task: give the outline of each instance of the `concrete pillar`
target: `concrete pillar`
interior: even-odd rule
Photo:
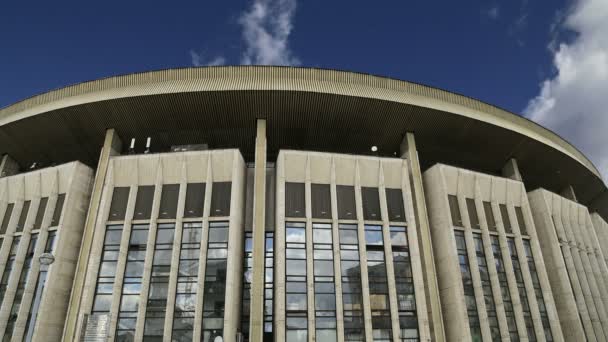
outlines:
[[[19,164],[7,154],[4,154],[1,159],[0,162],[0,178],[5,177],[11,176],[17,174],[19,171]]]
[[[108,129],[106,133],[103,146],[100,155],[92,191],[90,203],[84,229],[82,243],[74,280],[63,336],[63,341],[71,341],[76,339],[78,326],[80,320],[79,313],[81,310],[82,298],[87,272],[92,244],[102,196],[103,187],[106,178],[110,157],[121,154],[122,146],[122,142],[118,135],[114,129]]]
[[[415,141],[415,137],[413,133],[407,132],[401,144],[400,149],[401,158],[407,160],[410,172],[410,181],[413,194],[412,199],[414,203],[414,212],[415,222],[419,239],[419,248],[422,261],[424,282],[427,287],[425,292],[428,311],[429,323],[431,331],[431,338],[435,341],[440,342],[445,341],[445,336],[441,310],[440,297],[432,245],[431,240],[429,220],[426,204],[423,183],[422,174]]]
[[[277,160],[276,199],[276,211],[275,248],[274,252],[275,258],[275,264],[274,273],[275,277],[274,282],[275,287],[274,290],[274,335],[275,341],[285,341],[286,337],[285,325],[286,321],[286,300],[285,291],[286,287],[285,256],[285,167],[284,165],[285,159],[284,155],[279,154],[279,160]]]
[[[265,247],[265,207],[266,201],[265,197],[266,185],[266,156],[267,152],[266,131],[266,120],[261,119],[257,121],[257,132],[255,146],[255,157],[253,207],[253,272],[251,285],[250,318],[250,324],[249,341],[254,342],[262,342],[264,329],[264,297]]]
[[[311,187],[311,165],[310,156],[307,156],[306,162],[305,181],[305,208],[306,226],[305,231],[306,243],[306,247],[307,289],[307,300],[308,332],[307,336],[309,342],[315,342],[316,335],[315,304],[314,268],[313,228],[312,227],[312,210]]]
[[[339,231],[339,219],[337,200],[336,169],[334,156],[332,157],[331,170],[331,182],[330,189],[332,217],[332,234],[334,262],[334,275],[336,299],[337,342],[344,342],[345,338],[344,329],[344,318],[342,288],[342,279],[340,246]]]
[[[502,170],[502,174],[505,178],[509,178],[518,181],[523,181],[523,179],[519,170],[518,164],[516,159],[512,158],[507,161]]]

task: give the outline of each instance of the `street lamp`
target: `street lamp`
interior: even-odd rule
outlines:
[[[55,257],[50,253],[44,253],[39,256],[39,261],[41,265],[42,267],[43,265],[44,270],[47,270],[50,265],[55,261]]]

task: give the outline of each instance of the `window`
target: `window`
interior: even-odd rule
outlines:
[[[32,229],[40,229],[42,225],[42,223],[47,205],[48,201],[48,197],[45,197],[40,200],[35,220],[34,224]]]
[[[179,263],[178,267],[177,286],[173,322],[172,341],[192,341],[193,335],[194,320],[198,281],[199,263],[202,232],[202,224],[198,222],[194,223],[184,223],[183,225]]]
[[[250,307],[251,297],[251,286],[253,274],[253,236],[252,232],[245,232],[244,251],[243,276],[243,282],[241,314],[241,331],[245,341],[249,340]]]
[[[538,305],[542,323],[545,335],[546,341],[552,342],[553,340],[552,334],[545,302],[538,275],[531,246],[531,242],[527,239],[523,239],[524,248],[528,263],[528,266]]]
[[[366,220],[379,221],[383,219],[381,217],[380,206],[378,188],[370,187],[362,187],[361,189],[364,219]]]
[[[118,318],[116,337],[116,341],[133,341],[135,337],[135,329],[139,304],[147,243],[149,228],[148,224],[132,225],[125,269]]]
[[[6,233],[10,220],[14,206],[14,203],[10,203],[7,205],[0,229],[0,235]]]
[[[482,341],[481,330],[478,313],[474,290],[473,282],[470,269],[467,252],[466,243],[464,232],[457,230],[454,231],[456,241],[456,245],[459,261],[465,299],[471,337],[474,342]]]
[[[286,340],[292,342],[306,342],[308,338],[307,323],[307,286],[306,279],[307,275],[306,262],[306,240],[305,236],[306,232],[305,223],[293,222],[286,222],[286,287],[285,291],[286,297]]]
[[[231,182],[214,182],[213,185],[211,200],[211,209],[210,216],[216,217],[229,216],[230,214],[231,187]]]
[[[305,183],[297,183],[285,182],[285,217],[305,217]]]
[[[359,247],[358,240],[358,226],[355,224],[339,224],[339,231],[340,252],[341,268],[344,327],[345,342],[358,341],[365,341],[363,312]]]
[[[492,206],[490,202],[484,201],[483,203],[484,211],[486,218],[489,231],[496,232],[497,230],[495,218],[493,213]]]
[[[469,217],[471,228],[476,229],[481,229],[478,214],[477,216],[477,211],[474,199],[467,198],[466,201],[467,210]]]
[[[355,195],[353,186],[337,185],[336,188],[337,192],[337,196],[338,214],[339,219],[357,220]]]
[[[169,224],[158,224],[156,235],[156,239],[153,259],[144,326],[144,340],[149,341],[162,341],[164,333],[164,325],[166,313],[168,291],[175,231],[175,225],[171,223]]]
[[[147,186],[139,186],[137,190],[136,203],[135,201],[134,215],[133,220],[145,220],[150,219],[151,215],[152,205],[154,194],[154,186],[151,185]]]
[[[503,302],[504,310],[506,315],[508,328],[511,342],[519,341],[519,337],[517,329],[514,310],[508,285],[506,271],[504,267],[503,257],[501,251],[498,237],[492,234],[491,237],[493,254],[495,261],[497,273],[499,280]]]
[[[388,284],[382,235],[382,227],[378,225],[365,225],[367,265],[370,296],[370,302],[372,317],[372,333],[374,341],[390,341],[392,338],[392,331],[388,290]]]
[[[92,315],[109,314],[111,305],[113,291],[113,287],[116,275],[116,270],[123,230],[123,225],[109,225],[106,229],[102,254],[95,293],[95,297],[92,311]]]
[[[204,204],[205,190],[205,183],[188,183],[186,189],[186,195],[185,204],[184,217],[202,217],[203,215]]]
[[[162,190],[160,203],[159,214],[158,219],[175,219],[176,217],[180,184],[165,184],[162,186]]]
[[[406,219],[404,207],[403,197],[401,189],[391,189],[387,188],[386,190],[385,188],[387,205],[389,220],[396,222],[406,222]]]
[[[0,304],[3,301],[8,285],[12,269],[13,268],[20,240],[20,237],[14,237],[12,242],[11,247],[7,261],[2,278],[0,278]]]
[[[128,187],[114,187],[113,191],[108,219],[110,221],[122,221],[125,217],[130,188]],[[58,197],[57,202],[56,209],[59,205],[60,201],[60,197]],[[55,221],[55,215],[54,213],[54,217],[53,221]],[[58,218],[55,223],[58,224]],[[63,204],[63,200],[61,200],[61,204]],[[58,211],[55,209],[55,213]]]
[[[264,341],[273,341],[273,301],[274,279],[274,232],[266,232],[265,237],[265,275],[264,306]]]
[[[65,194],[59,194],[57,198],[56,204],[54,210],[52,219],[51,224],[50,226],[53,227],[58,226],[60,222],[61,217],[64,205],[65,198]],[[124,213],[123,211],[121,220],[124,219]],[[125,206],[124,210],[126,210],[126,200],[125,202]],[[126,188],[127,190],[127,198],[128,196],[128,188]]]
[[[484,300],[488,318],[489,325],[491,333],[491,341],[496,342],[501,341],[500,331],[499,328],[495,303],[493,295],[492,287],[488,271],[488,266],[486,261],[483,242],[481,234],[475,232],[473,235],[477,260],[481,281],[484,296]]]
[[[511,222],[509,218],[508,212],[507,208],[505,204],[500,204],[499,206],[501,215],[503,222],[504,228],[506,233],[510,234],[512,233],[512,229]]]
[[[333,239],[332,234],[332,224],[313,223],[313,260],[314,264],[315,312],[316,341],[331,342],[337,340],[336,327],[336,309],[335,286],[332,243]]]
[[[16,232],[23,232],[26,221],[30,206],[31,202],[30,200],[24,202],[19,219],[16,228]]]
[[[452,223],[454,226],[461,227],[463,226],[462,221],[461,213],[460,210],[457,197],[454,195],[448,195],[448,200]]]
[[[38,234],[32,234],[29,243],[27,252],[18,282],[15,297],[14,297],[7,324],[4,336],[3,341],[8,341],[11,339],[15,326],[17,320],[20,307],[24,294],[27,281],[33,260]]]
[[[311,186],[312,218],[323,218],[328,219],[332,218],[331,207],[330,185],[324,184],[312,184]]]
[[[415,295],[413,278],[408,243],[407,231],[406,227],[395,226],[391,226],[390,231],[393,261],[399,314],[400,330],[400,340],[403,342],[412,342],[420,340],[419,339]]]
[[[524,218],[523,212],[521,207],[517,206],[515,208],[516,217],[518,222],[518,225],[520,229],[520,233],[523,235],[529,235]]]
[[[516,247],[514,238],[508,238],[508,244],[510,253],[512,261],[513,268],[517,285],[526,327],[528,338],[530,342],[537,341],[531,314],[531,310],[528,299],[527,295],[524,281]]]
[[[226,278],[227,268],[228,235],[229,229],[228,222],[210,222],[208,231],[209,235],[204,285],[202,332],[203,342],[214,342],[217,337],[223,336]]]

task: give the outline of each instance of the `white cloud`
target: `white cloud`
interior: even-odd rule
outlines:
[[[241,58],[241,64],[274,65],[299,65],[300,63],[290,50],[288,45],[289,41],[289,36],[293,28],[293,23],[296,7],[296,0],[254,0],[252,6],[241,16],[239,21],[243,30],[243,38],[245,42],[245,50]]]
[[[555,74],[541,83],[540,94],[529,102],[523,113],[528,117],[553,130],[571,142],[591,158],[606,180],[608,176],[608,0],[578,0],[561,25],[561,28],[575,32],[577,37],[568,42],[552,41],[549,45],[553,54],[553,63]]]
[[[225,58],[221,56],[218,56],[212,59],[208,60],[205,59],[204,55],[193,50],[190,50],[191,59],[194,66],[213,66],[224,65],[226,62]]]

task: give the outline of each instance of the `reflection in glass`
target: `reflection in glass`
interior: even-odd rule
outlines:
[[[399,312],[400,331],[400,338],[402,342],[409,342],[418,341],[418,328],[414,285],[408,244],[407,229],[401,226],[391,226],[390,229],[391,242],[397,299],[397,303]]]
[[[354,224],[339,224],[339,231],[342,289],[344,326],[344,334],[346,342],[357,341],[364,341],[365,339],[363,316],[360,262],[358,239],[357,230],[358,226]]]
[[[496,308],[490,279],[488,271],[488,268],[485,256],[483,243],[481,234],[475,232],[473,235],[477,260],[481,281],[484,296],[484,300],[487,312],[492,341],[496,342],[501,340],[500,331],[498,323]]]
[[[535,332],[531,314],[531,310],[528,299],[524,281],[516,247],[514,238],[509,238],[507,240],[512,261],[512,263],[521,304],[525,323],[529,341],[533,342],[537,340]]]
[[[335,290],[334,269],[332,248],[333,248],[332,224],[313,223],[313,248],[314,252],[313,259],[314,280],[315,288],[315,311],[316,341],[336,341],[336,309]]]
[[[368,275],[370,298],[370,304],[372,316],[372,334],[374,341],[390,341],[392,338],[392,330],[390,312],[390,307],[388,297],[388,283],[385,260],[382,227],[375,225],[365,225],[366,250]]]
[[[116,275],[116,269],[123,230],[123,225],[108,225],[106,228],[105,236],[97,282],[92,312],[92,316],[99,315],[109,314],[113,295],[113,287]],[[47,239],[47,246],[49,241]]]
[[[223,336],[223,326],[225,299],[226,278],[227,268],[228,228],[228,222],[209,222],[209,229],[208,246],[204,284],[202,333],[204,342],[213,342],[215,338]]]
[[[493,254],[495,261],[503,302],[504,309],[507,320],[507,324],[511,342],[519,341],[519,337],[517,329],[514,310],[508,285],[506,272],[504,265],[502,253],[500,248],[499,239],[497,235],[490,235],[491,239]]]
[[[523,239],[524,248],[528,263],[528,266],[538,305],[546,340],[552,342],[553,340],[552,334],[551,330],[547,311],[537,271],[531,246],[531,243],[529,239]]]
[[[456,241],[457,251],[459,257],[465,300],[469,323],[470,333],[473,342],[482,341],[481,330],[473,284],[468,259],[464,232],[457,230],[454,231]]]
[[[286,299],[286,336],[288,341],[307,341],[308,336],[307,325],[307,303],[306,280],[307,275],[306,268],[306,236],[305,223],[295,222],[287,222],[285,227],[286,233],[286,263],[298,267],[286,267],[286,287],[285,291]]]

